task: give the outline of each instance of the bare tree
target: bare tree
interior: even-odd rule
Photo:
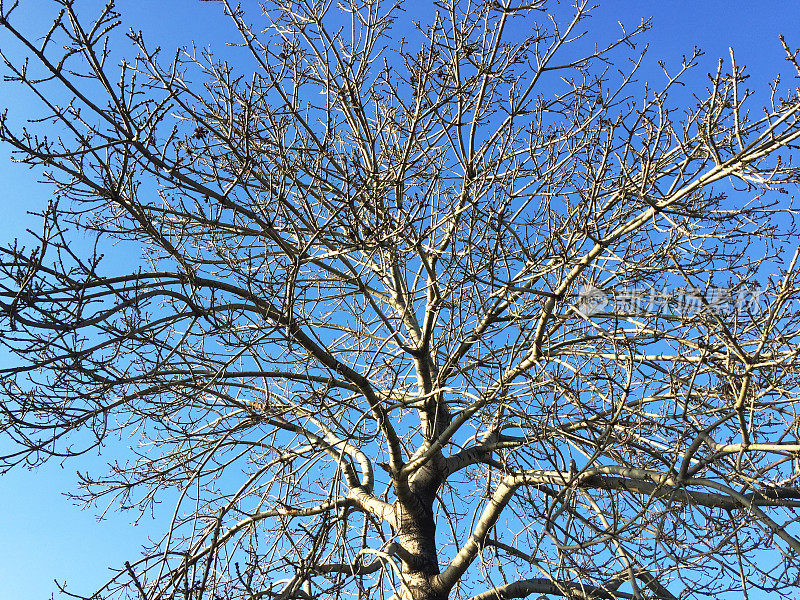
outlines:
[[[410,31],[404,7],[349,0],[338,4],[291,0],[248,12],[224,1],[225,14],[240,36],[223,61],[191,47],[165,58],[134,31],[127,34],[136,58],[125,60],[113,3],[91,22],[75,12],[72,0],[58,0],[64,8],[44,36],[19,29],[15,4],[0,3],[6,76],[39,98],[24,129],[3,118],[0,137],[22,163],[41,168],[56,190],[34,238],[0,247],[0,341],[17,362],[1,370],[4,435],[15,442],[1,468],[79,455],[100,445],[121,449],[105,475],[84,475],[78,496],[88,505],[146,511],[158,500],[175,503],[162,540],[122,568],[94,598],[397,598],[700,598],[759,589],[794,598],[800,579],[800,387],[798,284],[792,204],[785,195],[799,180],[792,158],[800,132],[800,95],[773,85],[768,106],[751,103],[733,52],[691,97],[679,87],[699,55],[663,72],[662,83],[636,84],[642,56],[634,44],[647,22],[607,42],[583,36],[589,4],[442,1],[429,21]],[[797,68],[796,53],[784,42],[789,67]]]

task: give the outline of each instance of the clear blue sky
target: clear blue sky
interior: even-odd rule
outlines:
[[[157,537],[164,527],[146,521],[133,528],[130,514],[114,515],[99,523],[95,513],[77,510],[60,492],[75,489],[76,469],[101,468],[103,461],[95,456],[84,462],[52,463],[36,472],[19,471],[0,477],[0,540],[0,599],[43,600],[56,591],[53,580],[70,580],[70,589],[88,594],[105,581],[109,566],[119,566],[138,557],[138,549],[149,533]],[[598,0],[601,5],[590,25],[605,37],[618,20],[633,25],[643,17],[654,16],[654,28],[647,34],[650,45],[650,65],[661,59],[673,65],[696,44],[706,52],[694,79],[702,85],[704,73],[715,70],[718,57],[728,58],[728,46],[735,47],[737,63],[748,66],[750,86],[763,93],[773,73],[785,68],[778,35],[783,32],[791,46],[800,47],[800,3],[788,0],[660,0]],[[126,25],[142,30],[147,38],[168,50],[196,39],[199,46],[221,46],[220,5],[196,0],[117,0],[118,9],[126,16]],[[24,228],[35,224],[23,211],[42,207],[48,196],[48,187],[35,184],[36,173],[9,163],[7,149],[0,146],[0,242],[24,235]],[[47,0],[24,0],[16,16],[21,20],[44,24],[54,5]],[[0,107],[9,108],[13,117],[25,111],[12,88],[0,86]],[[98,0],[85,0],[78,4],[89,10]],[[640,79],[660,76],[653,71],[645,71]],[[407,9],[424,3],[406,2]],[[783,86],[798,84],[785,80]]]

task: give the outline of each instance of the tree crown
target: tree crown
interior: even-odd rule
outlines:
[[[27,87],[42,104],[46,117],[22,129],[3,116],[0,137],[23,163],[42,168],[55,190],[32,248],[12,243],[0,248],[0,341],[17,362],[0,370],[4,434],[17,445],[2,458],[4,467],[81,454],[117,436],[133,441],[128,453],[104,475],[83,476],[81,499],[146,511],[163,496],[175,500],[175,514],[162,539],[108,581],[102,596],[157,598],[516,598],[536,594],[581,598],[696,598],[755,587],[790,596],[798,575],[797,486],[797,291],[792,208],[783,196],[797,183],[798,93],[774,87],[769,106],[753,108],[733,52],[688,103],[673,107],[671,98],[700,53],[664,70],[663,85],[635,85],[642,55],[635,43],[647,22],[597,45],[585,43],[586,0],[567,10],[547,2],[439,2],[428,21],[403,38],[410,10],[377,2],[266,3],[260,13],[221,2],[237,33],[240,63],[189,47],[167,57],[132,30],[135,59],[113,60],[119,17],[111,2],[91,23],[64,0],[63,9],[43,38],[17,29],[15,6],[0,6],[0,24],[32,62],[6,58],[7,79]],[[792,67],[797,55],[783,42]]]

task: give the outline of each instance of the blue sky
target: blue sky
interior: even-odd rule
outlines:
[[[71,590],[88,593],[105,581],[108,568],[135,559],[148,534],[156,536],[163,530],[157,523],[142,522],[134,528],[131,524],[132,515],[111,515],[100,523],[92,510],[80,511],[61,493],[75,488],[76,470],[101,469],[103,460],[94,455],[83,461],[50,464],[36,472],[17,471],[0,478],[2,489],[0,517],[0,568],[0,598],[43,600],[56,591],[52,579],[69,580]],[[658,59],[674,65],[696,45],[706,52],[693,80],[702,86],[705,73],[715,70],[718,57],[728,58],[728,46],[734,46],[738,65],[748,66],[749,85],[763,94],[773,73],[785,68],[778,33],[783,33],[792,47],[800,47],[800,33],[795,24],[800,22],[800,5],[793,1],[749,1],[699,0],[691,1],[599,0],[601,6],[589,26],[605,39],[620,20],[632,26],[643,17],[653,16],[653,29],[648,33],[650,69],[645,69],[639,79],[664,77],[652,67]],[[199,45],[221,46],[220,8],[216,3],[193,0],[118,0],[117,6],[126,18],[126,25],[142,30],[146,38],[168,50],[196,39]],[[0,148],[0,240],[5,243],[36,223],[24,211],[40,208],[48,199],[48,187],[36,184],[36,173],[9,163],[7,148]],[[46,17],[54,11],[53,3],[43,0],[24,0],[15,16],[34,28],[36,23],[47,27]],[[24,111],[14,89],[4,85],[0,94],[0,107],[9,109],[12,117]],[[407,2],[406,7],[430,9],[430,3]],[[96,0],[82,0],[87,9],[99,4]],[[784,80],[784,87],[797,83]]]

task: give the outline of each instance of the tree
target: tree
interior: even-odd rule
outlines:
[[[241,37],[226,61],[189,47],[168,58],[130,31],[136,58],[115,58],[124,41],[112,3],[90,25],[69,0],[58,0],[63,9],[44,36],[21,31],[14,6],[0,4],[3,47],[15,43],[30,60],[4,55],[7,79],[26,87],[43,107],[23,129],[3,116],[0,137],[22,163],[41,168],[55,191],[32,247],[15,241],[0,248],[0,340],[15,361],[1,370],[4,435],[15,443],[2,468],[75,457],[100,446],[124,449],[103,475],[81,475],[82,501],[144,512],[163,499],[176,505],[163,539],[116,573],[96,598],[400,598],[699,598],[757,589],[792,598],[800,575],[798,285],[792,205],[782,196],[799,181],[792,157],[799,136],[800,95],[773,86],[768,107],[752,106],[733,52],[690,98],[680,87],[700,53],[664,70],[663,85],[637,85],[639,26],[604,44],[581,37],[590,5],[582,0],[569,10],[542,0],[480,3],[443,0],[430,20],[409,33],[404,6],[349,0],[337,5],[291,0],[248,12],[223,0],[225,12]],[[790,66],[797,69],[796,53],[783,43]]]

